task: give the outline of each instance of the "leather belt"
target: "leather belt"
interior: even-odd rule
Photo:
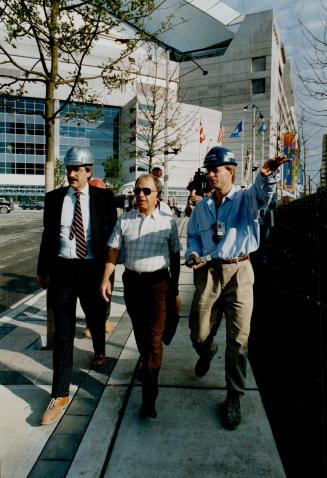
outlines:
[[[167,268],[163,269],[161,269],[156,271],[150,272],[139,272],[126,269],[125,270],[126,275],[130,277],[131,278],[133,278],[141,280],[146,280],[154,282],[158,282],[160,281],[169,279],[169,272]]]
[[[216,265],[227,264],[231,264],[241,262],[249,259],[249,255],[245,255],[247,256],[241,256],[236,258],[218,259],[212,259],[209,264],[210,265],[214,266]]]

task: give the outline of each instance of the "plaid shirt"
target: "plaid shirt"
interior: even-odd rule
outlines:
[[[119,250],[123,247],[125,256],[124,264],[127,269],[139,272],[151,272],[162,269],[169,268],[170,264],[170,253],[176,253],[180,251],[182,247],[179,239],[177,225],[172,216],[165,213],[156,208],[153,213],[147,216],[141,214],[138,209],[123,213],[118,219],[112,234],[108,242],[108,246]]]

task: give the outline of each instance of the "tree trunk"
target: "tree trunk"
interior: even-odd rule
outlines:
[[[55,118],[54,114],[55,110],[55,96],[56,82],[59,65],[58,46],[56,36],[58,21],[60,13],[58,0],[52,0],[51,7],[51,20],[49,28],[50,35],[49,39],[51,66],[46,83],[45,119],[46,143],[46,153],[45,176],[45,192],[53,190],[55,186],[54,181],[55,148]]]
[[[52,99],[48,97],[48,90],[47,93],[47,97],[45,107],[45,113],[46,117],[45,120],[46,142],[46,152],[45,175],[45,192],[51,191],[55,188],[54,179],[55,150],[55,139],[54,135],[55,131],[53,114],[54,110],[54,104],[53,91],[52,94]]]

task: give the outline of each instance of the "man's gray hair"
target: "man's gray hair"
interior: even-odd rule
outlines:
[[[162,190],[162,184],[159,178],[150,174],[142,174],[136,179],[135,186],[137,186],[140,180],[143,179],[151,178],[153,181],[157,190],[159,195],[161,195],[160,194]]]

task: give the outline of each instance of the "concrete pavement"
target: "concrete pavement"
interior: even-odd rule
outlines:
[[[74,371],[71,389],[71,404],[59,423],[45,427],[39,426],[39,419],[50,398],[52,374],[52,353],[42,347],[46,333],[46,316],[45,293],[41,291],[29,297],[0,316],[0,397],[1,409],[0,432],[0,478],[42,478],[50,475],[54,478],[69,477],[144,478],[162,478],[273,477],[279,478],[285,475],[251,370],[249,374],[246,393],[241,402],[242,412],[242,425],[235,431],[227,431],[221,426],[220,411],[226,393],[224,379],[224,325],[218,335],[219,350],[207,375],[199,380],[194,376],[194,367],[197,357],[190,344],[187,316],[193,292],[192,271],[182,266],[180,280],[180,293],[183,305],[179,327],[171,344],[165,348],[160,378],[160,389],[157,405],[158,416],[156,420],[138,418],[141,399],[141,387],[136,378],[138,356],[130,321],[125,309],[121,277],[123,267],[118,265],[110,321],[113,328],[107,338],[107,354],[110,358],[108,368],[100,373],[89,369],[92,356],[91,341],[83,337],[84,321],[82,311],[78,310],[74,355]],[[185,245],[185,221],[180,226],[182,241]]]

